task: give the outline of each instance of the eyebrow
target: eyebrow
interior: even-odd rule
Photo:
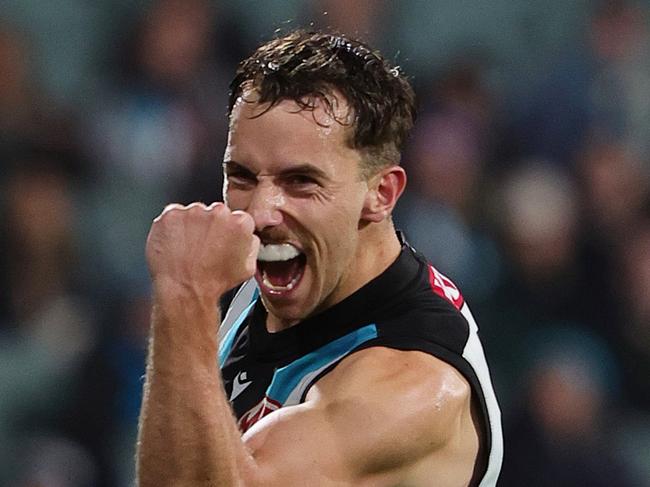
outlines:
[[[223,167],[226,172],[233,172],[238,170],[252,174],[254,173],[249,169],[243,165],[237,162],[230,160],[225,160],[222,164]]]
[[[296,175],[297,174],[310,176],[323,179],[330,179],[328,175],[321,169],[311,164],[304,163],[298,164],[283,169],[275,174],[282,176]],[[227,172],[240,170],[254,175],[255,173],[244,165],[238,162],[231,160],[223,161],[223,166]]]

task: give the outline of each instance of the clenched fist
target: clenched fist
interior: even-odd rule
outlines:
[[[204,297],[217,300],[226,291],[238,285],[253,275],[256,268],[256,260],[260,243],[258,237],[254,235],[254,223],[251,216],[241,211],[231,211],[222,203],[214,203],[209,206],[199,203],[193,203],[188,206],[176,204],[170,205],[154,220],[147,239],[146,248],[146,255],[155,290],[169,286],[180,287]]]

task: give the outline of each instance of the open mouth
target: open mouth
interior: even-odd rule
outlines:
[[[262,244],[258,256],[256,278],[262,289],[270,294],[279,295],[287,293],[296,288],[302,278],[306,264],[306,255],[293,245],[288,243],[282,243],[280,244]]]

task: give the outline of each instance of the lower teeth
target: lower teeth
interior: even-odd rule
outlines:
[[[277,286],[272,284],[267,277],[266,273],[263,273],[263,282],[266,287],[273,291],[283,292],[292,290],[295,286],[299,280],[300,276],[298,276],[291,280],[287,285],[283,286]]]

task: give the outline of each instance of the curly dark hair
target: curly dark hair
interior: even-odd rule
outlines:
[[[351,127],[347,142],[351,148],[359,150],[363,157],[362,176],[367,177],[382,167],[400,162],[400,156],[416,116],[414,90],[399,68],[391,66],[382,55],[365,44],[342,35],[296,30],[263,44],[251,56],[240,63],[230,87],[228,114],[230,115],[237,100],[249,88],[254,88],[256,95],[254,102],[268,104],[267,110],[287,99],[295,101],[302,110],[314,110],[316,100],[322,101],[329,115],[337,122]],[[335,116],[331,98],[335,91],[342,94],[352,111],[352,122],[347,122]]]

